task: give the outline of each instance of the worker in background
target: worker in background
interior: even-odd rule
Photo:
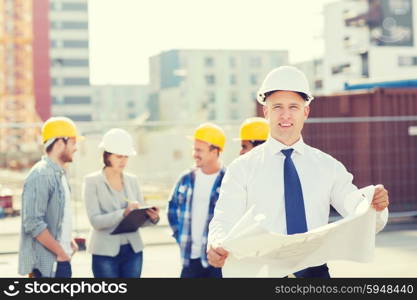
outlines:
[[[248,152],[257,146],[263,144],[267,140],[269,133],[269,125],[267,121],[263,118],[257,117],[252,117],[254,118],[249,118],[245,120],[242,124],[240,128],[240,135],[238,139],[241,141],[241,145],[240,156]]]
[[[273,70],[267,75],[258,93],[258,102],[263,105],[264,116],[269,122],[271,132],[266,142],[248,153],[237,158],[229,166],[222,184],[219,198],[212,221],[209,227],[208,258],[211,265],[215,267],[223,267],[229,253],[221,246],[221,241],[249,208],[253,206],[259,214],[263,214],[270,231],[289,235],[306,232],[328,224],[331,205],[343,216],[354,212],[348,210],[356,205],[346,205],[346,196],[358,188],[352,183],[353,177],[339,161],[327,154],[304,143],[301,132],[310,111],[310,103],[313,99],[305,75],[295,67],[284,66]],[[382,230],[388,218],[388,191],[381,185],[377,185],[372,201],[372,206],[376,211],[376,231]],[[295,272],[295,277],[310,277],[329,278],[330,274],[327,265],[317,265]]]
[[[181,278],[202,278],[207,277],[222,278],[221,268],[214,268],[208,264],[206,251],[207,247],[208,224],[211,221],[225,170],[220,159],[221,153],[224,149],[226,139],[223,130],[215,124],[206,123],[201,125],[195,130],[193,138],[193,148],[192,155],[195,162],[195,167],[181,175],[171,194],[168,209],[168,219],[174,237],[180,248],[182,264]]]
[[[102,141],[98,147],[103,150],[102,154],[104,167],[98,171],[85,176],[83,187],[83,198],[86,205],[87,214],[92,227],[87,250],[92,254],[92,269],[95,278],[140,278],[143,260],[143,251],[144,246],[139,231],[127,233],[111,234],[117,226],[132,210],[146,206],[142,193],[139,186],[137,177],[124,171],[130,157],[136,155],[132,138],[126,130],[114,128],[104,134]],[[155,225],[159,220],[159,208],[145,210],[149,218],[143,226]]]
[[[70,118],[60,117],[53,117],[46,121],[42,128],[42,140],[46,154],[42,159],[33,166],[24,182],[22,198],[22,224],[21,229],[18,271],[21,275],[30,274],[30,277],[38,278],[43,277],[68,278],[72,277],[71,258],[78,248],[72,237],[72,230],[71,195],[65,165],[73,161],[73,156],[77,149],[76,142],[82,138],[78,134],[76,126]]]

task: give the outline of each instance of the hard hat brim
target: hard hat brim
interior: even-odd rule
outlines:
[[[115,154],[117,155],[132,156],[136,156],[137,154],[136,150],[132,150],[127,152],[120,152],[116,151],[106,150],[104,145],[102,141],[98,146],[98,148],[109,153]]]
[[[75,138],[77,142],[80,142],[85,141],[86,137],[85,139],[85,136],[81,136],[77,135],[78,136],[73,136],[65,137],[67,136],[59,137],[54,137],[55,139],[60,138]],[[43,139],[42,138],[42,143],[44,143],[48,140],[50,139],[45,140]]]
[[[287,91],[301,93],[305,94],[307,96],[307,100],[304,101],[307,102],[308,105],[314,98],[313,95],[309,94],[304,93],[306,92],[291,90],[267,90],[265,91],[261,92],[263,93],[258,92],[257,97],[257,101],[262,105],[266,105],[265,94],[270,92],[277,91]]]
[[[192,136],[185,136],[187,139],[192,140],[198,140],[208,144],[209,145],[210,145],[220,148],[220,151],[223,151],[223,148],[219,146],[208,142],[200,139],[198,139]]]

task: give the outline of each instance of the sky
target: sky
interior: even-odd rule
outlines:
[[[150,1],[136,0],[89,0],[90,70],[92,84],[147,84],[149,79],[149,57],[171,49],[237,49],[288,50],[290,63],[294,63],[320,57],[324,51],[322,35],[323,19],[322,11],[325,4],[336,0],[204,0],[154,0]]]

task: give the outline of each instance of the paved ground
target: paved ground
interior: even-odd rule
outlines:
[[[417,277],[417,224],[395,228],[381,233],[377,236],[376,243],[376,252],[375,259],[373,263],[364,264],[342,261],[329,262],[329,266],[333,277]],[[179,252],[177,246],[172,243],[161,245],[148,245],[145,249],[144,254],[143,277],[178,277],[180,270]],[[73,269],[75,277],[92,277],[91,268],[91,256],[85,252],[80,252],[73,258]],[[17,254],[7,254],[5,255],[0,255],[0,277],[17,277]],[[8,237],[2,237],[0,240],[1,247],[9,242]],[[164,234],[164,229],[154,229],[155,233],[159,230],[163,230],[158,234]],[[149,235],[152,236],[152,229],[149,229]]]

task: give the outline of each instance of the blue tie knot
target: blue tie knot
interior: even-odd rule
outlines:
[[[285,158],[291,158],[291,155],[294,150],[295,149],[291,148],[289,149],[285,149],[280,151],[287,157]]]

